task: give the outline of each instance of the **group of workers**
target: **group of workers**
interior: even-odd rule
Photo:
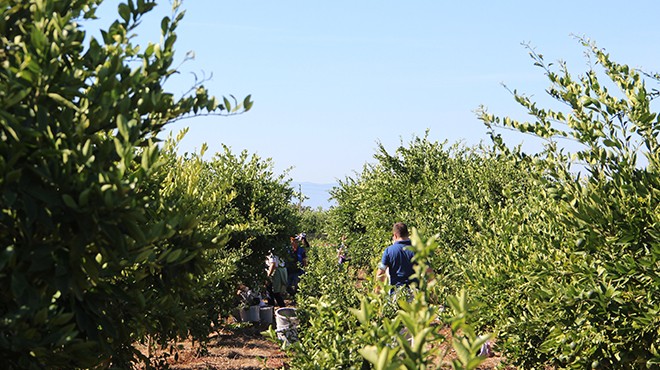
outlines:
[[[284,294],[287,293],[293,298],[297,292],[300,276],[305,273],[304,269],[307,264],[307,251],[309,244],[305,233],[302,233],[290,238],[291,248],[289,251],[288,265],[285,259],[279,257],[271,252],[266,260],[266,270],[268,278],[266,285],[268,305],[285,307]]]
[[[309,246],[305,232],[291,238],[291,248],[289,252],[290,265],[288,267],[285,261],[272,253],[267,257],[267,274],[269,278],[267,283],[268,303],[274,306],[285,307],[284,294],[287,293],[294,298],[300,278],[305,272],[303,268],[307,266],[307,250]],[[410,248],[411,242],[407,225],[402,222],[396,222],[392,228],[392,244],[384,250],[377,270],[376,279],[383,283],[389,275],[389,283],[392,287],[391,294],[399,288],[408,287],[417,280],[411,278],[414,273],[413,257],[415,252]],[[338,262],[340,266],[351,259],[347,255],[345,236],[343,237],[337,251]],[[489,357],[493,355],[490,340],[480,348],[479,355]]]
[[[307,265],[307,251],[309,244],[305,233],[301,233],[290,238],[291,246],[287,260],[281,258],[273,253],[270,253],[266,260],[266,270],[268,278],[266,283],[267,299],[269,305],[285,307],[284,295],[288,293],[293,298],[297,292],[300,277],[305,273],[304,269]],[[392,244],[385,249],[378,267],[377,279],[384,282],[389,271],[390,284],[396,287],[406,286],[413,282],[409,277],[414,273],[412,259],[414,252],[407,247],[411,245],[407,225],[401,222],[393,224],[392,233]],[[341,243],[337,250],[337,256],[339,265],[349,261],[345,244],[345,237],[342,237]]]

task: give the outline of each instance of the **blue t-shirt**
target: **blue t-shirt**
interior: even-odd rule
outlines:
[[[410,240],[402,240],[397,242],[385,249],[381,261],[381,270],[388,266],[390,277],[390,284],[394,286],[402,286],[410,284],[412,282],[409,278],[414,272],[412,260],[414,253],[405,247],[412,245]]]

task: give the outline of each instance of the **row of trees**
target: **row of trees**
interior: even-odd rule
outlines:
[[[562,63],[556,70],[532,51],[532,56],[550,80],[549,95],[565,105],[565,110],[541,109],[525,95],[513,94],[534,120],[525,123],[480,112],[494,146],[469,148],[433,142],[421,136],[389,153],[381,145],[372,164],[355,177],[344,179],[332,194],[339,204],[326,214],[298,213],[290,204],[295,194],[285,175],[274,175],[271,161],[226,149],[206,162],[202,152],[177,156],[177,137],[161,143],[158,135],[171,121],[201,113],[228,115],[249,110],[253,102],[217,101],[198,83],[185,95],[177,98],[163,87],[176,71],[173,66],[177,24],[183,19],[175,1],[172,15],[161,22],[162,42],[141,47],[133,39],[142,16],[154,8],[155,0],[128,0],[118,5],[119,16],[98,39],[86,33],[79,23],[93,18],[101,0],[67,2],[0,0],[0,208],[0,285],[0,354],[8,368],[128,368],[144,355],[134,347],[146,339],[163,344],[179,336],[207,337],[212,322],[228,309],[235,282],[256,277],[266,251],[275,248],[302,223],[316,229],[325,221],[331,241],[346,235],[353,268],[337,269],[332,250],[310,250],[311,267],[301,283],[302,345],[296,346],[292,362],[299,367],[358,366],[423,368],[441,357],[435,325],[441,321],[464,334],[453,346],[460,355],[455,367],[476,368],[475,350],[488,336],[478,337],[466,322],[471,316],[483,331],[497,331],[498,345],[510,362],[525,368],[644,368],[660,364],[659,277],[660,236],[659,117],[650,107],[658,92],[645,85],[660,78],[613,62],[602,50],[581,39],[595,65],[584,75],[574,79]],[[388,241],[392,222],[404,220],[431,240],[414,237],[423,284],[409,303],[387,301],[385,290],[373,295],[373,281],[366,279]],[[529,133],[547,141],[543,152],[531,155],[506,146],[498,132],[498,126]],[[434,269],[436,283],[426,284],[423,266]],[[580,146],[571,152],[559,144],[566,138]]]
[[[491,245],[489,255],[474,253],[478,274],[470,275],[465,283],[474,286],[502,285],[508,296],[483,292],[485,303],[495,308],[491,321],[501,330],[504,348],[525,367],[548,363],[575,368],[634,368],[657,367],[660,361],[660,324],[657,313],[659,308],[660,224],[659,152],[660,116],[651,108],[658,89],[647,88],[647,83],[658,83],[658,75],[649,75],[612,61],[609,55],[587,40],[580,40],[596,64],[582,76],[574,79],[563,62],[556,71],[532,50],[535,63],[541,67],[551,83],[547,93],[568,108],[564,111],[538,108],[528,97],[515,94],[516,99],[536,121],[531,123],[499,118],[482,111],[481,118],[488,126],[501,125],[543,138],[547,143],[543,152],[530,158],[504,147],[500,138],[492,134],[498,149],[511,161],[531,162],[533,178],[539,190],[528,195],[526,208],[505,208],[501,219],[481,235],[481,245]],[[580,144],[574,152],[563,151],[558,143],[567,139]],[[519,258],[503,265],[502,261],[513,256]]]
[[[454,295],[465,289],[472,305],[473,323],[483,331],[497,333],[497,346],[509,363],[525,368],[654,368],[660,364],[660,293],[660,200],[659,153],[660,116],[651,109],[659,90],[646,87],[660,78],[612,61],[609,55],[587,40],[581,40],[593,65],[583,76],[573,77],[562,62],[555,68],[530,49],[530,55],[550,81],[549,95],[560,103],[561,110],[543,109],[529,98],[514,91],[514,98],[527,110],[533,121],[528,122],[493,116],[482,108],[478,113],[491,135],[493,146],[469,148],[428,141],[427,136],[417,138],[389,153],[380,146],[373,163],[356,176],[346,178],[332,192],[339,205],[328,212],[328,233],[334,241],[347,234],[353,268],[346,270],[316,267],[302,282],[302,291],[310,297],[301,307],[308,326],[301,337],[304,344],[291,352],[302,368],[335,362],[357,369],[363,359],[354,353],[372,356],[374,347],[385,348],[364,335],[364,311],[380,312],[371,325],[386,325],[376,330],[395,339],[407,320],[394,321],[395,313],[378,310],[371,280],[359,280],[358,273],[371,273],[388,241],[392,223],[404,220],[438,245],[427,261],[434,271],[437,285],[423,287],[427,295],[413,302],[417,310],[455,302]],[[545,143],[542,152],[530,154],[507,146],[500,134],[500,127],[536,136]],[[394,340],[387,355],[406,361],[428,355],[409,351],[401,340]],[[397,315],[417,312],[401,301]],[[320,309],[323,314],[305,316]]]
[[[378,369],[401,368],[418,369],[446,363],[447,346],[440,331],[446,324],[455,330],[454,349],[462,354],[453,366],[463,369],[475,369],[481,361],[475,356],[488,336],[477,336],[468,322],[473,312],[465,295],[461,295],[463,277],[459,270],[453,267],[454,257],[463,255],[470,246],[476,243],[475,235],[494,217],[502,204],[519,201],[515,194],[529,184],[524,166],[501,161],[484,147],[468,148],[462,145],[433,142],[425,136],[415,138],[389,154],[381,145],[373,163],[366,166],[356,178],[348,178],[331,192],[339,204],[328,211],[326,231],[330,240],[338,240],[345,235],[351,261],[344,265],[338,265],[334,246],[316,246],[310,255],[310,265],[300,284],[299,312],[303,322],[300,344],[291,347],[292,366],[299,368],[363,368],[368,365]],[[389,289],[377,289],[372,277],[384,248],[391,243],[391,229],[393,222],[404,220],[422,235],[437,235],[428,240],[415,234],[414,244],[418,258],[418,273],[423,284],[409,303],[395,300],[388,296]],[[435,283],[431,284],[423,266],[431,266],[436,276]]]
[[[177,98],[164,88],[168,78],[178,71],[173,66],[176,29],[183,16],[175,0],[172,15],[161,20],[161,43],[134,44],[135,33],[142,17],[156,6],[155,0],[131,0],[118,4],[119,19],[102,31],[100,39],[86,33],[81,25],[94,18],[100,0],[86,0],[69,2],[0,0],[0,200],[0,356],[6,369],[73,368],[129,368],[140,359],[148,361],[136,347],[140,342],[163,343],[180,336],[206,338],[212,322],[228,309],[237,281],[253,278],[267,251],[293,232],[298,217],[290,204],[294,192],[283,175],[274,175],[271,162],[243,152],[236,156],[227,149],[206,162],[201,159],[203,152],[177,156],[175,145],[181,137],[162,143],[157,136],[169,122],[196,114],[232,115],[251,109],[249,96],[240,103],[212,98],[201,84],[195,84],[189,94]]]

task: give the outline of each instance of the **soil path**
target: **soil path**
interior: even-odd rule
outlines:
[[[224,328],[211,337],[205,351],[189,342],[179,343],[180,348],[176,360],[171,356],[169,361],[170,369],[187,370],[212,370],[221,369],[225,370],[244,369],[280,369],[284,367],[287,359],[285,354],[276,343],[271,342],[260,333],[268,329],[268,325],[262,324],[243,324],[243,326],[235,326]]]
[[[195,346],[190,342],[177,343],[179,348],[176,358],[172,355],[166,359],[170,369],[185,370],[230,370],[245,369],[252,370],[289,368],[287,355],[281,350],[279,344],[272,342],[260,333],[267,330],[270,324],[256,323],[229,324],[212,335],[205,349]],[[516,368],[500,366],[503,360],[496,352],[493,357],[487,358],[477,369],[486,370],[500,368],[511,370]],[[456,358],[456,353],[450,347],[447,355],[438,366],[438,369],[449,369],[451,360]],[[447,340],[439,345],[446,348],[451,342],[451,332],[448,328],[444,328],[440,331]],[[366,277],[366,271],[358,271],[357,284],[361,284]],[[287,301],[287,305],[291,306],[293,302]]]
[[[170,356],[168,362],[170,369],[185,370],[236,370],[241,369],[252,370],[288,368],[286,355],[280,348],[278,344],[272,342],[260,333],[268,329],[268,325],[262,324],[243,324],[243,326],[235,326],[230,329],[225,328],[212,336],[205,350],[201,350],[199,346],[194,346],[189,342],[179,343],[179,350],[175,360],[174,356]],[[482,370],[495,369],[503,360],[497,353],[492,357],[487,359],[477,368]],[[457,357],[452,348],[438,369],[449,369],[451,359]],[[450,337],[450,331],[446,328],[442,330],[443,335]],[[504,367],[504,369],[515,369],[512,367]]]

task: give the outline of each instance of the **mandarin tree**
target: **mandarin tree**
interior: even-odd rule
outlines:
[[[557,68],[530,49],[535,64],[542,69],[550,82],[549,95],[561,103],[558,109],[541,108],[530,97],[514,92],[514,97],[527,111],[532,119],[527,121],[495,116],[482,109],[480,117],[491,130],[492,137],[504,156],[516,162],[526,156],[537,169],[529,174],[542,188],[525,208],[507,210],[511,220],[493,223],[479,244],[490,247],[490,254],[482,254],[475,264],[484,267],[471,279],[474,286],[493,287],[493,279],[499,280],[504,291],[492,290],[489,305],[494,317],[500,316],[499,326],[503,345],[513,363],[528,368],[550,365],[562,368],[655,368],[660,362],[660,322],[658,318],[660,277],[660,182],[658,172],[660,161],[660,115],[653,111],[653,99],[658,96],[658,90],[648,87],[658,83],[658,77],[613,61],[607,53],[588,40],[580,39],[592,64],[586,73],[577,77],[569,73],[566,63],[560,63]],[[509,128],[544,139],[546,143],[544,151],[531,156],[509,149],[494,129],[499,127]],[[573,148],[562,145],[566,139],[573,143]]]
[[[155,135],[172,120],[201,113],[230,114],[251,108],[249,96],[241,107],[218,103],[201,84],[194,83],[190,93],[178,98],[164,89],[167,79],[178,71],[173,66],[176,29],[183,15],[175,1],[172,16],[161,20],[162,41],[142,47],[133,43],[142,16],[157,6],[154,0],[131,0],[118,4],[119,17],[96,39],[81,26],[94,17],[101,0],[51,1],[0,0],[0,200],[0,283],[3,287],[0,297],[0,355],[8,368],[126,367],[139,355],[133,344],[148,335],[159,336],[185,332],[186,320],[161,314],[180,307],[181,295],[192,282],[194,273],[202,269],[200,254],[205,246],[190,240],[196,220],[177,214],[175,206],[164,204],[159,189],[147,180],[159,168],[160,157]]]

